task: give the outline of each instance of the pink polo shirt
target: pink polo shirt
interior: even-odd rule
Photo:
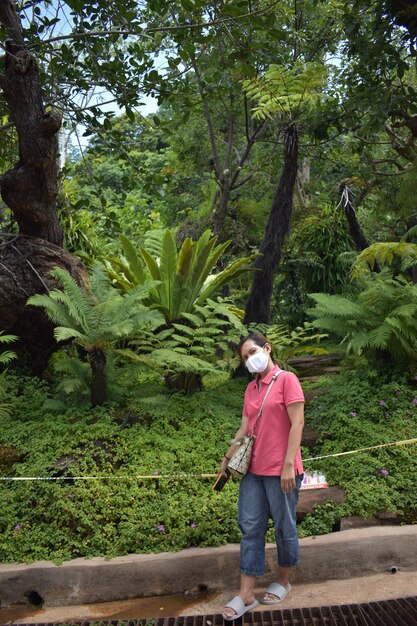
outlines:
[[[249,471],[254,474],[261,475],[280,475],[282,470],[287,450],[288,441],[291,424],[286,407],[290,404],[297,402],[304,402],[304,395],[299,381],[294,373],[282,370],[274,383],[265,402],[260,420],[255,432],[256,438],[254,443],[252,456]],[[251,433],[256,421],[261,404],[273,375],[280,369],[277,364],[260,382],[260,390],[258,390],[257,378],[248,385],[244,396],[243,415],[249,417],[249,434]],[[296,455],[294,466],[296,475],[303,473],[303,468],[300,449]]]

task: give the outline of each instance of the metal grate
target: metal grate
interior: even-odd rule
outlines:
[[[417,596],[400,599],[360,604],[339,605],[309,608],[256,611],[247,614],[231,623],[240,626],[417,626]],[[224,622],[221,614],[208,615],[188,616],[149,619],[101,620],[71,622],[39,623],[31,626],[97,626],[222,626],[230,622]],[[15,626],[25,626],[23,623]]]

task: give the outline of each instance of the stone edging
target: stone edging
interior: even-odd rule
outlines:
[[[27,605],[30,598],[39,597],[44,607],[63,606],[104,602],[159,595],[181,594],[191,590],[200,591],[224,591],[237,586],[239,578],[239,544],[229,544],[218,548],[192,548],[175,553],[164,553],[148,555],[130,555],[109,560],[98,558],[87,560],[81,558],[66,562],[58,566],[46,561],[25,565],[0,565],[0,608]],[[417,569],[417,526],[376,527],[348,530],[301,540],[301,564],[294,573],[293,582],[304,583],[364,576],[372,573],[385,572],[392,567],[413,571]],[[274,545],[268,544],[266,551],[266,563],[265,582],[272,582],[275,568],[276,550]]]

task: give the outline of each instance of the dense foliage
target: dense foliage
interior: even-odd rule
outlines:
[[[137,552],[152,552],[181,549],[190,546],[214,546],[239,541],[236,513],[238,481],[234,479],[220,494],[212,490],[213,477],[201,478],[200,473],[216,473],[222,453],[240,422],[241,404],[245,381],[214,378],[207,382],[208,389],[190,397],[163,393],[162,381],[133,367],[118,370],[118,402],[103,408],[87,411],[68,409],[65,413],[53,414],[44,408],[49,388],[22,377],[8,377],[8,395],[13,407],[13,417],[3,417],[1,423],[1,476],[63,477],[65,481],[33,481],[1,482],[2,503],[0,559],[6,563],[50,558],[57,562],[79,556],[114,556]],[[360,369],[337,376],[324,377],[312,385],[305,383],[304,388],[316,397],[307,407],[307,423],[320,432],[320,439],[314,450],[303,450],[306,458],[406,439],[414,437],[417,421],[417,383],[400,379],[382,381],[370,369]],[[347,502],[337,507],[330,503],[319,508],[301,523],[300,536],[330,532],[341,518],[353,515],[367,517],[382,509],[396,513],[401,521],[411,523],[417,520],[417,502],[414,480],[416,464],[414,446],[394,446],[328,460],[306,462],[308,470],[324,470],[330,484],[338,484],[347,491]],[[120,410],[120,396],[129,398],[129,409]],[[98,477],[91,480],[71,480],[71,476]]]
[[[302,0],[260,1],[153,0],[149,2],[90,0],[24,2],[0,0],[0,42],[5,51],[0,72],[0,230],[0,346],[14,340],[13,351],[0,352],[0,477],[62,476],[66,481],[1,482],[0,559],[7,562],[180,549],[192,545],[215,545],[240,538],[235,520],[237,482],[216,495],[207,479],[178,476],[216,471],[221,453],[238,425],[244,381],[239,378],[234,346],[252,325],[268,333],[280,361],[297,354],[321,355],[327,346],[354,354],[338,376],[316,382],[322,392],[307,407],[307,422],[320,432],[320,441],[307,457],[416,436],[417,253],[416,169],[417,105],[414,3],[385,0]],[[387,448],[314,464],[348,492],[346,504],[322,506],[301,524],[301,535],[331,531],[343,516],[369,516],[382,508],[396,513],[402,522],[416,523],[415,456],[411,447]],[[107,477],[82,481],[71,480],[71,475]]]

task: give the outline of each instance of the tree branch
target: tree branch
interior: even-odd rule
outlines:
[[[233,191],[241,187],[254,177],[254,173],[252,173],[245,178],[239,183],[231,187],[231,191],[232,189]]]
[[[238,178],[242,168],[244,164],[248,158],[251,150],[254,144],[257,140],[259,135],[264,131],[268,122],[268,119],[262,121],[252,134],[247,142],[245,149],[242,155],[238,161],[238,165],[233,175],[230,183],[231,187],[236,188],[235,184]]]
[[[199,92],[208,129],[211,148],[213,160],[217,176],[220,178],[221,172],[218,150],[217,149],[216,140],[213,121],[211,115],[209,107],[206,99],[204,93],[201,82],[201,77],[199,69],[197,65],[195,57],[193,57],[193,68],[195,72]]]
[[[372,163],[377,164],[386,163],[394,165],[399,171],[405,171],[406,168],[399,163],[394,159],[390,158],[384,158],[382,159],[376,159],[372,160]]]
[[[87,34],[83,33],[73,33],[69,35],[63,35],[44,40],[33,45],[32,47],[60,41],[90,37],[94,37],[114,35],[126,36],[127,35],[145,36],[156,33],[171,32],[181,30],[189,30],[204,29],[210,26],[216,26],[226,24],[247,18],[267,14],[271,12],[281,0],[276,0],[262,9],[237,16],[222,18],[205,22],[201,22],[193,24],[182,24],[162,27],[157,27],[120,30],[115,30],[95,31]]]
[[[390,177],[401,176],[405,174],[413,171],[413,167],[409,167],[397,172],[385,172],[377,170],[374,170],[375,177],[376,176],[388,176]]]
[[[234,122],[234,116],[232,112],[229,118],[228,137],[226,154],[224,159],[223,172],[229,168],[231,155],[232,154],[233,144]]]
[[[15,44],[24,47],[24,39],[20,20],[15,10],[15,4],[13,0],[0,0],[0,22],[8,32],[8,37],[12,39]]]

